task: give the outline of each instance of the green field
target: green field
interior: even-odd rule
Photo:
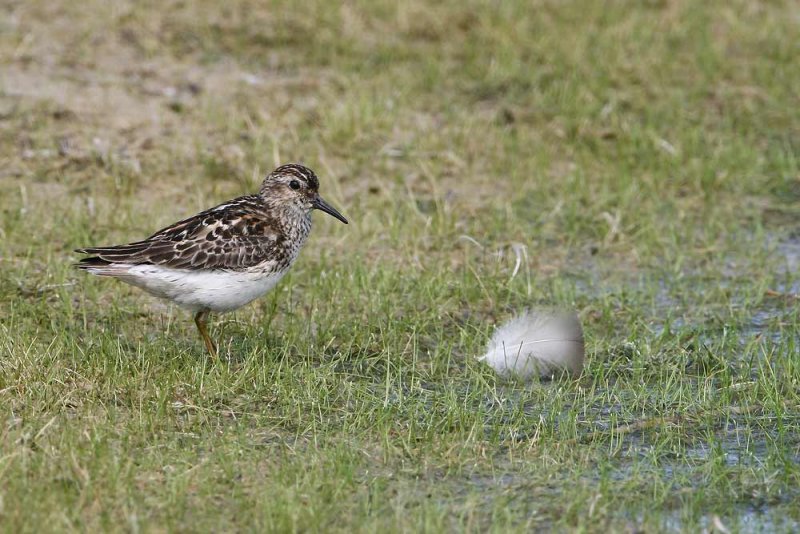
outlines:
[[[800,527],[800,44],[800,11],[793,1],[422,1],[274,2],[9,0],[0,4],[0,531],[11,532],[73,531],[522,532],[543,529],[587,531],[797,531]],[[318,212],[310,240],[291,272],[272,293],[244,309],[212,320],[221,357],[209,359],[189,314],[117,281],[92,277],[73,269],[75,247],[133,241],[194,212],[256,189],[267,171],[290,160],[304,162],[320,175],[322,195],[352,221],[348,227]],[[530,305],[577,310],[587,338],[587,368],[580,378],[528,384],[500,381],[476,359],[496,326]]]

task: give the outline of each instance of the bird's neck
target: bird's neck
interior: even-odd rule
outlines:
[[[293,206],[275,210],[276,215],[276,219],[282,230],[290,242],[298,244],[298,249],[304,243],[310,232],[311,228],[311,217],[309,212]]]

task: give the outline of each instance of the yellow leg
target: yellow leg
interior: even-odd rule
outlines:
[[[209,313],[206,309],[205,311],[200,311],[195,314],[194,319],[196,325],[205,344],[207,350],[212,358],[217,358],[217,351],[215,346],[207,331],[206,320]]]

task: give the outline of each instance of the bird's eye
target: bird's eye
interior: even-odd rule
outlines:
[[[289,184],[289,185],[293,190],[297,190],[300,189],[300,183],[296,180],[292,180]]]

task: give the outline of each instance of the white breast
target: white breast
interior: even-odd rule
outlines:
[[[193,270],[167,268],[155,265],[135,265],[129,267],[123,275],[117,275],[121,280],[141,288],[156,296],[168,299],[185,308],[196,311],[205,309],[220,313],[234,310],[263,295],[275,286],[282,277],[285,272],[262,272],[192,271]]]

